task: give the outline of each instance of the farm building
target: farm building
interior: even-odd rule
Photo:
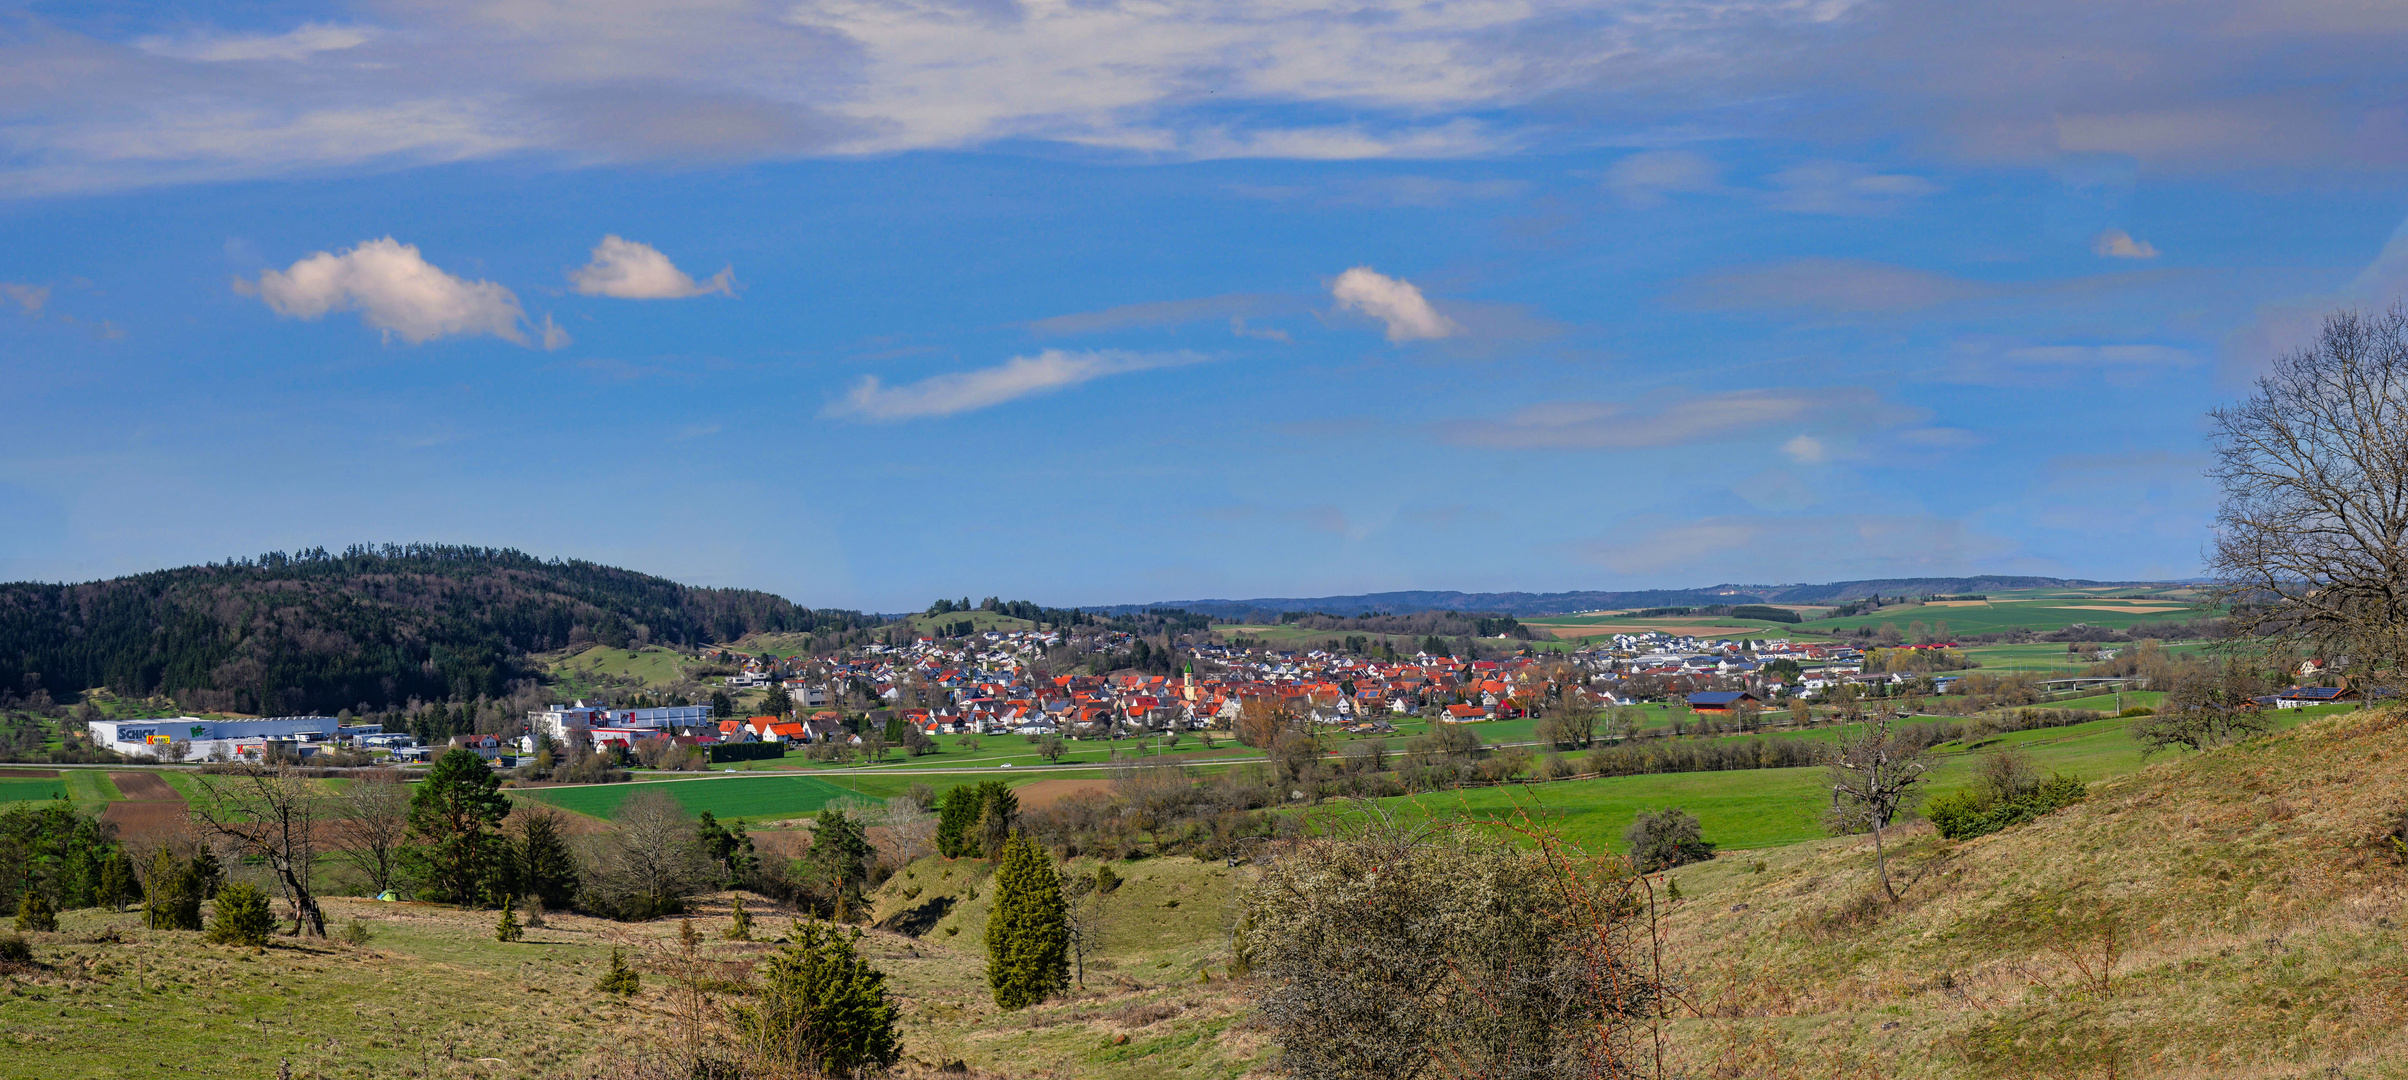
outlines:
[[[1729,712],[1739,707],[1741,703],[1760,704],[1761,700],[1749,691],[1707,691],[1693,693],[1687,696],[1687,703],[1694,712]]]

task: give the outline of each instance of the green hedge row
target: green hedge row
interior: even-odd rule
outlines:
[[[715,763],[723,762],[783,758],[787,749],[783,742],[715,743],[707,747],[708,760]]]

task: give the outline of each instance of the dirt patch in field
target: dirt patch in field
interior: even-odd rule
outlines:
[[[185,802],[181,794],[154,773],[110,773],[110,778],[125,799],[107,804],[102,819],[115,825],[121,838],[138,839],[145,836],[181,832],[186,828]]]
[[[156,774],[113,772],[108,775],[127,801],[165,801],[183,803],[183,796]]]
[[[1047,807],[1064,798],[1076,793],[1090,791],[1110,791],[1110,781],[1102,779],[1061,778],[1037,781],[1014,789],[1023,812]]]
[[[1965,607],[1988,607],[1992,602],[1985,600],[1953,600],[1951,601],[1929,601],[1923,606],[1948,608]]]
[[[2099,611],[2134,614],[2159,614],[2176,612],[2186,609],[2188,605],[2174,604],[2155,606],[2078,604],[2064,606],[2070,610]]]
[[[0,779],[54,779],[60,776],[59,770],[0,768]]]

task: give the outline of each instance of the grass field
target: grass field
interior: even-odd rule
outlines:
[[[545,659],[546,668],[553,679],[556,694],[564,698],[579,697],[597,686],[597,676],[607,675],[616,678],[632,678],[646,686],[663,686],[682,681],[691,661],[681,653],[658,647],[646,647],[639,650],[613,649],[597,645],[579,652],[553,655]]]
[[[1620,849],[1620,833],[1641,811],[1677,805],[1697,815],[1708,840],[1732,849],[1778,846],[1822,837],[1816,817],[1829,800],[1819,767],[1614,777],[1473,789],[1386,800],[1397,811],[1439,818],[1489,818],[1526,810],[1540,821],[1560,829],[1565,838],[1592,852]],[[2039,768],[2095,781],[2136,771],[2143,763],[2139,744],[2129,737],[2126,719],[2104,719],[2080,725],[1987,737],[1971,748],[1945,743],[1927,790],[1935,795],[1968,785],[1978,753],[2009,747],[2028,748]],[[2276,720],[2277,729],[2294,726],[2314,715],[2350,711],[2347,705],[2297,710]],[[1842,733],[1837,727],[1795,733],[1802,739],[1831,739]]]
[[[66,796],[66,787],[62,780],[34,778],[24,779],[0,777],[0,803],[45,800]]]
[[[1349,636],[1367,636],[1376,645],[1383,635],[1359,632],[1310,629],[1293,624],[1265,625],[1216,625],[1212,631],[1225,641],[1238,635],[1253,639],[1272,649],[1307,651],[1314,648],[1326,648],[1332,640],[1342,641]],[[1517,650],[1525,644],[1538,651],[1564,651],[1575,647],[1577,643],[1541,638],[1527,641],[1508,638],[1484,638],[1477,641],[1483,648]],[[1407,657],[1413,655],[1423,642],[1423,637],[1409,635],[1384,635],[1399,653]]]
[[[660,791],[671,795],[693,815],[707,810],[720,819],[762,820],[812,814],[837,799],[859,797],[855,789],[816,777],[747,775],[731,778],[514,790],[513,795],[597,818],[610,819],[626,799],[640,791]]]

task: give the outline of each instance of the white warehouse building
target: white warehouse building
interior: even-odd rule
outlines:
[[[612,708],[580,702],[532,711],[528,714],[528,728],[532,732],[563,743],[572,738],[584,739],[586,731],[596,727],[676,730],[714,726],[710,705],[647,708]]]
[[[296,716],[230,720],[214,720],[185,716],[172,718],[90,721],[87,726],[94,743],[128,756],[179,757],[190,760],[209,758],[221,748],[229,758],[238,754],[243,747],[271,741],[292,742],[325,742],[334,739],[340,722],[333,716]]]

